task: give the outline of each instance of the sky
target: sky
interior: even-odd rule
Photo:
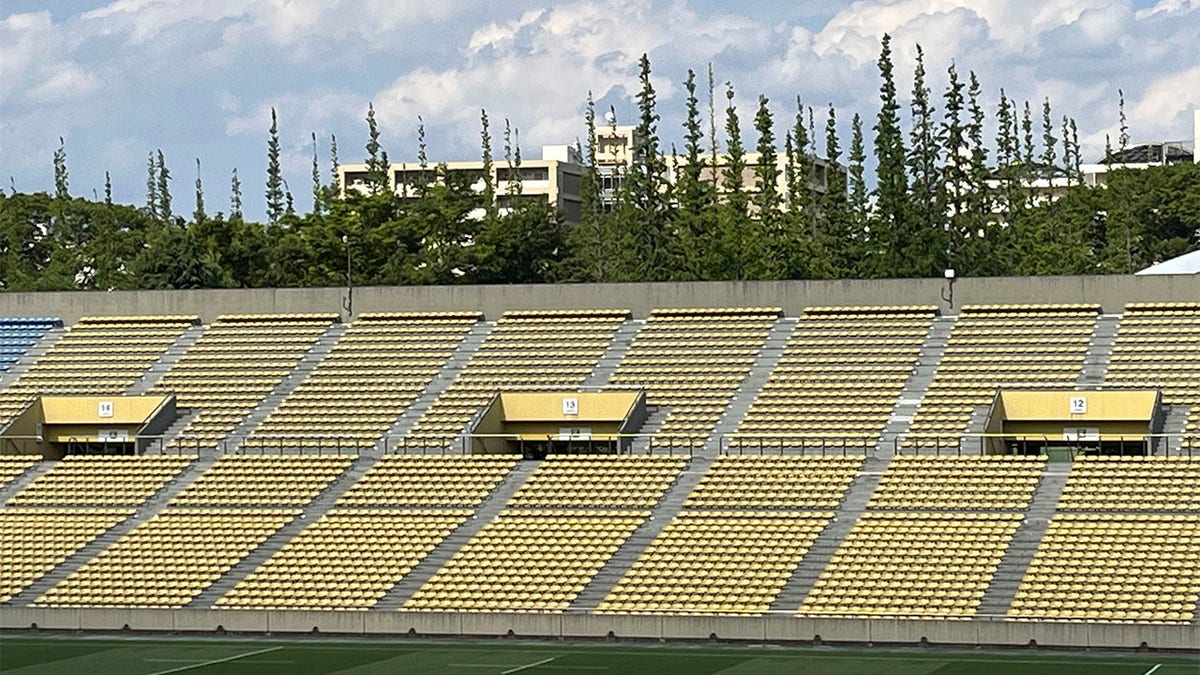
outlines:
[[[917,44],[924,49],[930,87],[939,101],[952,61],[960,73],[977,72],[992,114],[1002,86],[1009,98],[1032,102],[1038,120],[1042,100],[1049,97],[1057,119],[1066,114],[1077,120],[1085,163],[1102,155],[1106,134],[1118,137],[1118,90],[1123,90],[1132,141],[1192,139],[1192,110],[1200,107],[1200,0],[860,0],[847,4],[812,0],[581,0],[564,2],[427,0],[0,0],[0,188],[27,192],[53,189],[53,152],[65,141],[72,195],[103,195],[105,171],[111,172],[115,201],[144,204],[147,154],[161,149],[171,171],[175,211],[191,213],[198,158],[208,210],[228,210],[230,173],[239,170],[247,217],[262,218],[270,108],[278,109],[284,175],[302,212],[311,206],[312,133],[326,175],[330,135],[336,135],[342,163],[364,161],[367,104],[374,104],[385,148],[394,164],[416,159],[418,117],[424,120],[430,160],[475,159],[480,153],[480,110],[487,109],[498,156],[505,118],[518,130],[523,157],[537,157],[542,145],[572,144],[584,134],[583,111],[590,90],[601,112],[614,108],[619,124],[636,122],[637,61],[644,52],[650,56],[664,146],[681,143],[687,69],[703,74],[711,62],[719,87],[731,81],[744,127],[749,129],[759,94],[769,97],[781,138],[799,97],[823,119],[827,105],[836,108],[845,149],[852,115],[861,113],[869,130],[878,110],[880,36],[890,32],[905,116]]]

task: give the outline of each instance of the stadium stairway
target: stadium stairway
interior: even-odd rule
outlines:
[[[243,420],[219,445],[224,447],[227,452],[236,452],[252,431],[292,393],[312,372],[332,349],[350,325],[345,323],[332,323],[315,342],[288,376],[282,379],[275,387]]]
[[[950,334],[958,317],[953,315],[935,317],[921,348],[917,363],[905,385],[876,446],[877,455],[891,455],[895,453],[897,441],[910,426],[925,392],[933,379],[948,342]]]
[[[198,459],[150,498],[138,506],[135,513],[108,530],[71,555],[45,575],[25,588],[10,600],[10,604],[18,606],[28,605],[69,576],[138,526],[146,522],[164,508],[168,503],[215,463],[217,456]]]
[[[605,352],[588,378],[584,381],[583,386],[596,387],[607,385],[612,375],[624,357],[639,330],[644,326],[645,320],[632,319],[626,321],[617,331]]]
[[[1111,357],[1121,317],[1119,314],[1102,314],[1097,319],[1085,358],[1083,367],[1078,377],[1076,385],[1086,387],[1093,387],[1103,384]]]
[[[502,511],[509,500],[542,462],[534,460],[522,460],[514,468],[477,508],[473,516],[455,530],[431,551],[373,607],[374,610],[393,611],[398,610],[442,567],[465,545]]]
[[[188,608],[210,608],[222,597],[308,526],[321,518],[351,486],[357,483],[378,460],[378,456],[360,455],[341,475],[332,482],[315,498],[302,509],[301,514],[276,531],[249,554],[240,560],[188,604]]]
[[[1182,436],[1185,432],[1190,406],[1177,404],[1173,405],[1163,406],[1167,413],[1164,420],[1162,433],[1166,435],[1155,439],[1151,453],[1157,455],[1176,455],[1180,453]]]
[[[468,362],[485,340],[495,325],[495,321],[481,321],[473,325],[437,374],[417,397],[393,423],[386,433],[376,443],[376,449],[382,452],[387,450],[389,443],[388,439],[402,438],[408,434],[420,418],[433,404],[437,399],[458,377]]]
[[[652,511],[650,518],[643,522],[621,546],[605,565],[589,582],[572,603],[570,610],[594,611],[669,523],[679,514],[688,497],[715,461],[715,453],[694,456]]]
[[[42,460],[27,470],[20,476],[7,485],[0,489],[0,505],[5,504],[9,499],[46,472],[55,465],[55,462]]]
[[[139,395],[147,392],[175,365],[189,348],[193,346],[206,327],[202,325],[195,325],[186,329],[147,371],[141,378],[126,390],[126,395]]]
[[[658,432],[670,414],[672,407],[665,405],[647,405],[647,417],[637,431],[638,435],[631,444],[631,454],[644,454],[649,452],[652,436]]]
[[[177,436],[199,412],[199,410],[184,408],[176,408],[176,414],[177,416],[174,422],[164,430],[160,436],[161,442],[149,446],[146,451],[146,454],[163,454],[167,440]],[[207,447],[202,448],[184,449],[185,452],[195,452],[195,454],[201,454],[211,449]]]
[[[849,488],[834,517],[818,536],[771,605],[771,611],[793,613],[797,611],[821,574],[865,510],[870,497],[878,485],[891,458],[890,454],[884,457],[868,457]]]
[[[66,329],[61,327],[48,330],[36,343],[28,348],[15,364],[11,364],[7,371],[0,373],[0,390],[13,383],[23,374],[42,356],[66,333]]]
[[[1044,471],[1025,514],[1025,518],[1014,535],[976,611],[981,615],[1005,615],[1013,602],[1017,591],[1056,510],[1057,503],[1062,493],[1072,466],[1072,462],[1047,462]]]
[[[723,436],[736,432],[758,395],[769,380],[771,374],[783,355],[788,341],[799,322],[798,317],[782,317],[776,320],[760,350],[755,361],[746,377],[735,391],[726,409],[722,414],[705,444],[704,451],[708,453],[720,452]]]

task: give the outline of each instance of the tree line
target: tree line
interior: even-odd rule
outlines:
[[[417,154],[422,179],[400,196],[387,185],[391,165],[372,106],[367,110],[366,190],[340,193],[336,136],[329,139],[328,173],[324,172],[313,133],[312,210],[299,214],[281,169],[278,118],[272,109],[267,144],[266,223],[243,217],[243,181],[233,169],[228,210],[209,213],[198,159],[191,216],[179,217],[172,196],[172,174],[160,149],[147,156],[146,203],[140,207],[113,203],[111,178],[92,200],[71,196],[65,142],[54,152],[55,193],[0,193],[0,288],[7,290],[131,289],[376,285],[926,277],[952,267],[961,276],[1127,273],[1200,247],[1200,165],[1184,164],[1137,170],[1112,168],[1104,190],[1082,184],[1077,123],[1067,115],[1056,116],[1050,101],[1017,103],[1001,89],[994,113],[984,109],[982,85],[973,71],[962,77],[951,63],[944,92],[932,92],[919,45],[906,111],[897,91],[890,37],[884,35],[879,58],[879,108],[874,121],[852,116],[848,145],[840,137],[838,111],[829,105],[820,114],[797,97],[793,116],[781,123],[774,118],[770,99],[760,94],[752,111],[739,110],[733,84],[717,85],[711,64],[706,73],[686,72],[682,150],[664,146],[649,57],[641,58],[632,162],[618,170],[615,194],[605,195],[596,139],[603,126],[590,93],[585,105],[580,221],[568,227],[552,204],[520,194],[520,181],[508,181],[501,196],[493,167],[502,160],[511,173],[521,165],[519,131],[505,119],[501,160],[495,157],[490,118],[481,110],[479,144],[484,170],[470,177],[429,162],[423,120],[418,119]],[[1119,103],[1120,135],[1108,155],[1128,149],[1123,96]],[[1029,185],[1055,178],[1058,198],[1046,199]],[[874,154],[874,182],[868,181],[867,149]]]

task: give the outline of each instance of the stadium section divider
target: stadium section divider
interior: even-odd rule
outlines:
[[[1200,651],[1200,625],[1175,625],[1080,623],[994,619],[948,620],[810,618],[775,615],[748,617],[726,616],[631,615],[575,614],[253,610],[205,610],[1,607],[0,626],[3,630],[122,631],[185,633],[306,634],[480,637],[512,637],[550,639],[621,639],[675,641],[715,640],[737,642],[791,643],[916,645],[1015,646],[1127,649],[1142,648]]]

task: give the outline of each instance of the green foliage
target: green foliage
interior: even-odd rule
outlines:
[[[284,215],[284,201],[283,182],[280,163],[280,144],[276,111],[272,106],[271,111],[271,124],[269,129],[266,189],[265,195],[266,199],[268,222],[276,225]]]

